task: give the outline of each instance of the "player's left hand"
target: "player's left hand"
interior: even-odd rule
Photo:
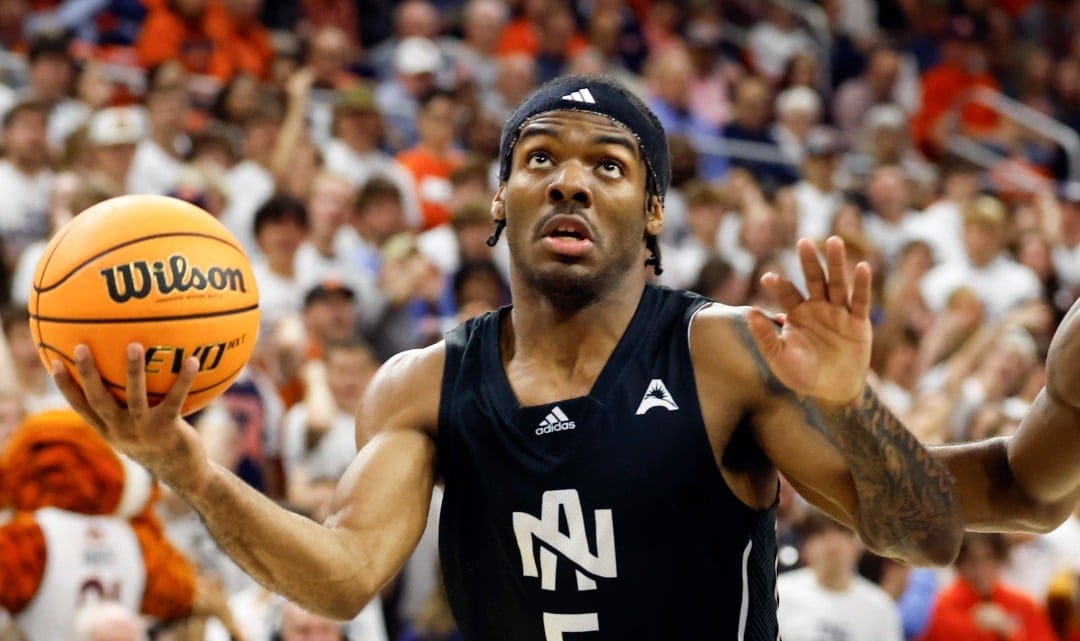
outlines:
[[[804,237],[797,245],[809,295],[804,297],[791,282],[774,273],[765,274],[761,281],[763,286],[779,300],[784,312],[781,330],[777,332],[775,323],[759,309],[751,309],[749,316],[750,328],[766,361],[777,378],[796,393],[830,404],[847,404],[860,396],[865,388],[871,353],[872,330],[870,319],[871,270],[867,263],[861,262],[855,267],[853,283],[849,283],[846,266],[846,253],[843,241],[834,235],[826,243],[826,269],[822,266],[814,242]]]

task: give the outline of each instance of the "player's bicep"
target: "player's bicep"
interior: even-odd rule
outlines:
[[[838,521],[854,529],[857,523],[858,501],[853,479],[846,463],[835,447],[829,442],[821,431],[811,426],[806,420],[804,407],[793,398],[789,400],[775,399],[755,413],[753,420],[756,440],[767,457],[803,497],[812,504]]]
[[[381,586],[393,578],[408,558],[426,527],[436,463],[434,433],[437,426],[441,383],[445,352],[441,344],[429,348],[401,353],[384,364],[371,382],[357,411],[356,430],[358,453],[339,481],[326,525],[336,531],[351,553],[362,554],[361,565]]]
[[[337,486],[326,525],[337,533],[339,539],[350,554],[360,555],[360,569],[379,589],[391,580],[410,556],[426,526],[433,484],[435,463],[435,444],[431,437],[423,432],[411,430],[397,430],[379,433],[365,446],[344,473]]]

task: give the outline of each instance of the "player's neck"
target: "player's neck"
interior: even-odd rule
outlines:
[[[628,327],[640,301],[644,287],[644,280],[628,277],[621,285],[590,306],[571,312],[557,308],[551,301],[533,290],[519,296],[515,293],[509,332],[504,332],[503,351],[505,361],[517,357],[531,358],[535,357],[549,361],[554,360],[557,366],[573,369],[584,360],[602,357],[605,361]]]

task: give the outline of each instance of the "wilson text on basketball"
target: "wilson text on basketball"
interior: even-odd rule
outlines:
[[[104,278],[109,296],[114,302],[123,303],[132,299],[144,299],[156,290],[160,294],[184,293],[193,290],[200,292],[207,290],[247,292],[243,273],[239,268],[213,266],[206,268],[190,265],[188,259],[181,254],[174,254],[165,261],[135,261],[100,270],[100,275]]]

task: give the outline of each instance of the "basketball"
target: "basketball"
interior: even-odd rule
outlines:
[[[57,231],[37,266],[29,301],[31,331],[41,357],[51,372],[53,360],[60,360],[78,381],[73,350],[80,342],[90,348],[105,385],[121,403],[125,400],[126,346],[134,342],[144,345],[147,395],[151,405],[161,400],[176,378],[185,359],[195,356],[200,367],[182,410],[185,415],[205,406],[229,386],[249,360],[256,342],[259,321],[258,294],[254,276],[242,246],[226,227],[202,209],[179,199],[149,195],[129,195],[110,199],[87,209]]]

